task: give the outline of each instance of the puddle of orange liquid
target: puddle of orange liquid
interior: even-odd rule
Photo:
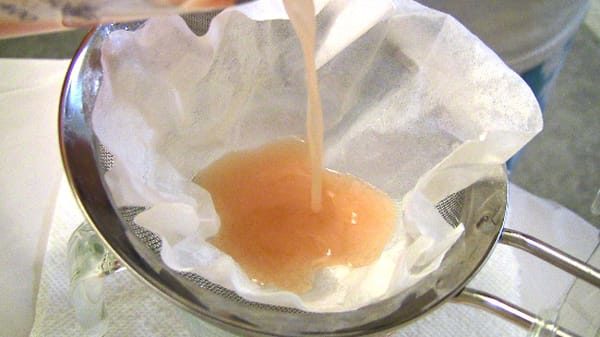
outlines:
[[[315,272],[322,267],[335,265],[364,266],[375,260],[381,253],[393,231],[396,220],[396,206],[387,195],[353,176],[326,170],[322,171],[322,206],[319,212],[311,210],[311,166],[307,144],[298,139],[292,138],[267,144],[257,149],[230,153],[213,163],[194,177],[194,181],[210,193],[221,222],[219,233],[209,241],[234,259],[255,282],[301,293],[311,289]]]

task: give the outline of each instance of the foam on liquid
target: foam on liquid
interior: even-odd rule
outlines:
[[[285,7],[302,46],[304,56],[308,94],[306,130],[307,142],[292,138],[273,142],[256,149],[229,153],[196,175],[193,181],[209,191],[220,219],[220,231],[210,240],[212,244],[231,256],[255,282],[300,293],[310,290],[316,272],[325,266],[342,265],[358,267],[370,264],[379,256],[393,231],[397,214],[395,204],[387,195],[355,177],[324,169],[322,164],[323,146],[323,126],[321,104],[317,83],[314,54],[316,24],[313,0],[284,0]]]

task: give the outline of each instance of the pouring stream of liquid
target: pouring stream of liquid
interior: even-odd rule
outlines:
[[[308,103],[307,104],[306,124],[307,140],[311,165],[311,209],[315,212],[320,212],[322,205],[322,184],[323,156],[323,122],[321,101],[318,87],[318,83],[315,62],[316,27],[315,8],[312,0],[284,0],[285,8],[296,33],[300,41],[304,57]]]

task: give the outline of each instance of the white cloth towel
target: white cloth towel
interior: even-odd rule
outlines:
[[[0,269],[0,337],[20,337],[27,336],[33,322],[34,306],[46,244],[62,170],[56,132],[56,122],[61,84],[64,78],[68,61],[0,59]]]

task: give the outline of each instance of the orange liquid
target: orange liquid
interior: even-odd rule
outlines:
[[[311,208],[311,166],[307,144],[300,140],[291,138],[267,144],[257,149],[230,153],[213,163],[195,176],[193,181],[210,192],[221,223],[219,233],[211,239],[211,243],[234,258],[253,281],[300,293],[311,289],[315,272],[321,268],[334,265],[363,266],[369,264],[379,256],[393,231],[396,220],[396,208],[392,200],[384,193],[352,176],[327,170],[322,170],[322,203],[320,212],[314,212]]]

